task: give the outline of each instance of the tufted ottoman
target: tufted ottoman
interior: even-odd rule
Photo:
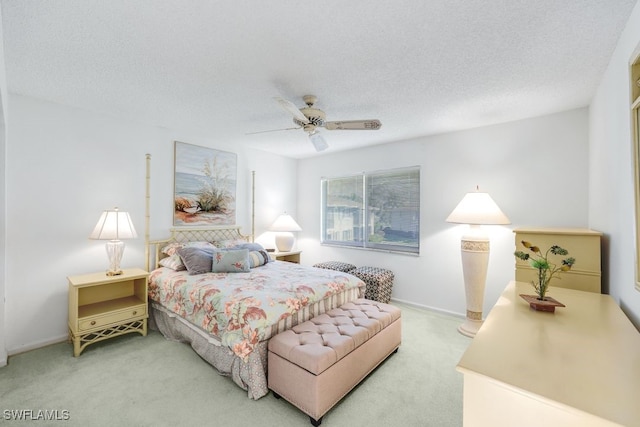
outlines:
[[[334,270],[344,272],[349,272],[357,268],[353,264],[337,261],[328,261],[314,264],[313,267]]]
[[[381,268],[364,266],[349,272],[351,274],[363,280],[366,284],[365,298],[368,299],[386,303],[390,302],[394,280],[394,275],[393,271]]]
[[[396,307],[386,304],[364,299],[358,299],[309,320],[277,335],[270,339],[268,345],[268,386],[278,398],[283,397],[309,416],[312,424],[316,426],[320,425],[323,415],[337,403],[375,368],[391,354],[397,350],[401,342],[401,311]]]

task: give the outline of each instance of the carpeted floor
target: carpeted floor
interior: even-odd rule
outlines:
[[[0,425],[85,426],[310,426],[309,418],[284,400],[277,400],[270,394],[256,401],[250,400],[245,392],[197,356],[188,345],[167,341],[157,332],[151,330],[147,337],[133,334],[108,340],[88,347],[79,358],[72,357],[72,344],[62,343],[10,357],[7,367],[0,368]],[[403,342],[398,352],[392,356],[322,418],[322,427],[393,426],[462,426],[462,376],[455,367],[470,341],[455,330],[462,319],[398,304],[403,310]],[[38,418],[52,416],[59,419],[47,421]],[[29,420],[15,420],[21,415]]]

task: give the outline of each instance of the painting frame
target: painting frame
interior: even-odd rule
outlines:
[[[229,152],[178,141],[174,141],[174,203],[173,226],[228,226],[236,224],[237,154]]]
[[[634,179],[634,208],[635,244],[635,289],[640,291],[640,44],[631,59],[629,65],[630,90],[631,136],[632,136]]]

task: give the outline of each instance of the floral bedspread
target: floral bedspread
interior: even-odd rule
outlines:
[[[162,267],[151,272],[149,283],[149,298],[219,338],[222,344],[229,347],[236,355],[245,361],[258,342],[269,338],[271,327],[302,309],[325,298],[351,288],[364,288],[364,282],[349,274],[284,262],[271,262],[244,273],[209,273],[198,275],[189,275],[184,271],[176,271]]]

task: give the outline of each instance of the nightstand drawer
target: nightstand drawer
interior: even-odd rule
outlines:
[[[105,326],[111,324],[135,318],[146,317],[146,312],[147,308],[146,305],[139,305],[115,312],[108,313],[103,315],[90,317],[82,319],[79,319],[79,330],[83,331]]]

